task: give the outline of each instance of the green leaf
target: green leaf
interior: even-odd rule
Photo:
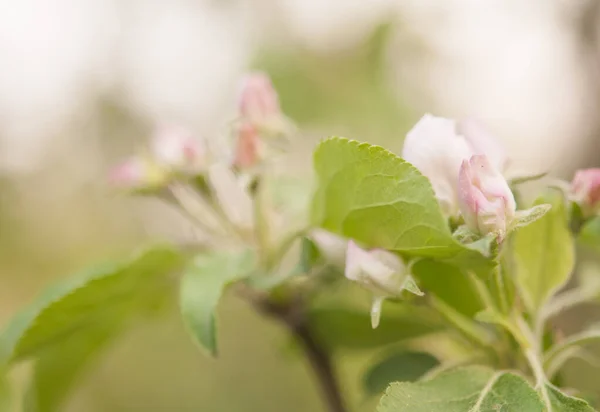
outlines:
[[[533,207],[529,209],[517,211],[514,219],[511,224],[510,231],[512,231],[526,226],[541,218],[550,210],[552,206],[548,204],[541,204]]]
[[[547,172],[543,172],[537,174],[525,176],[516,177],[509,180],[509,186],[516,186],[525,183],[538,180],[544,177],[549,173]]]
[[[149,249],[122,263],[106,264],[84,272],[50,288],[28,307],[15,317],[3,334],[0,340],[4,362],[10,363],[33,357],[35,360],[32,379],[28,392],[26,402],[27,411],[48,412],[60,410],[69,390],[75,383],[91,360],[135,318],[154,314],[158,305],[162,304],[171,296],[169,287],[174,285],[170,275],[182,266],[184,256],[169,247],[161,246]]]
[[[412,382],[417,380],[430,370],[439,365],[439,361],[433,356],[427,353],[421,352],[404,352],[393,352],[379,359],[365,374],[363,378],[363,386],[365,391],[368,395],[372,395],[382,393],[391,382],[401,381]]]
[[[8,379],[2,371],[0,371],[0,412],[9,412],[13,410],[12,405],[12,396],[11,387],[8,381]]]
[[[600,216],[591,219],[585,222],[581,228],[578,237],[578,241],[585,245],[590,246],[596,249],[600,249]]]
[[[301,252],[299,266],[303,273],[309,273],[314,266],[320,263],[322,263],[323,259],[321,254],[316,244],[308,237],[304,236],[301,240]]]
[[[567,220],[564,203],[561,196],[554,196],[550,200],[553,208],[541,218],[525,227],[514,233],[512,241],[514,253],[514,265],[517,283],[524,301],[530,311],[537,312],[557,290],[561,288],[569,279],[573,269],[574,261],[574,244]],[[547,203],[546,199],[539,199],[537,204]]]
[[[484,308],[481,301],[472,283],[465,274],[455,267],[444,263],[427,260],[421,260],[412,267],[412,273],[419,282],[422,288],[429,294],[433,294],[460,313],[470,317]]]
[[[319,307],[311,308],[308,314],[311,328],[317,339],[321,344],[331,349],[341,348],[356,349],[366,349],[414,338],[442,330],[446,327],[435,313],[425,307],[418,307],[402,303],[390,304],[382,311],[380,325],[375,329],[371,329],[371,319],[368,311],[355,308],[338,306],[334,307]]]
[[[499,411],[508,412],[543,412],[544,408],[540,398],[532,387],[521,377],[509,372],[494,372],[486,368],[478,367],[465,367],[441,374],[428,381],[413,383],[395,383],[390,386],[381,400],[377,412],[495,412]]]
[[[552,412],[594,412],[595,410],[586,401],[567,395],[551,384],[547,384],[548,394],[553,410]]]
[[[222,252],[210,254],[197,255],[187,269],[181,282],[180,297],[180,305],[183,318],[189,332],[195,341],[212,356],[217,356],[217,343],[215,315],[218,303],[226,286],[233,282],[250,276],[255,269],[256,261],[256,256],[250,249],[236,252]]]
[[[492,263],[480,253],[463,246],[453,238],[446,220],[442,214],[430,183],[415,167],[381,147],[340,138],[331,138],[322,142],[315,151],[314,160],[318,184],[312,207],[312,222],[332,232],[358,241],[371,247],[379,247],[415,256],[430,257],[448,260],[451,264],[490,267]]]
[[[142,252],[132,259],[118,264],[106,264],[80,274],[50,288],[28,307],[14,317],[0,338],[0,347],[5,362],[14,362],[33,356],[56,345],[61,345],[67,340],[105,322],[120,322],[123,317],[151,307],[165,298],[166,288],[173,283],[169,275],[180,268],[183,262],[183,258],[180,253],[169,247],[156,247]]]
[[[589,343],[600,341],[600,330],[596,329],[597,330],[590,330],[575,334],[568,337],[563,341],[556,344],[549,349],[544,356],[544,368],[547,369],[557,370],[560,366],[555,363],[563,359],[568,360],[562,354],[566,352]]]
[[[63,343],[43,351],[35,362],[34,373],[25,397],[25,411],[30,412],[47,412],[58,411],[65,400],[70,389],[98,357],[101,352],[115,337],[124,327],[123,322],[114,321],[101,324],[84,332],[75,335]]]

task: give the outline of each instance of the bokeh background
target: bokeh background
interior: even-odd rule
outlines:
[[[132,199],[115,193],[106,183],[106,173],[114,163],[143,146],[153,125],[161,121],[178,122],[211,141],[225,141],[228,123],[233,119],[239,77],[248,70],[261,69],[270,74],[280,94],[283,109],[302,129],[302,138],[295,142],[284,172],[297,176],[310,176],[310,151],[319,138],[336,135],[383,144],[398,152],[408,128],[425,112],[451,117],[471,116],[482,120],[507,145],[515,168],[528,173],[548,172],[568,179],[576,167],[600,164],[600,36],[600,2],[591,0],[132,0],[0,0],[0,319],[3,323],[53,279],[65,277],[89,263],[124,256],[141,244],[156,239],[179,239],[191,233],[173,212],[148,199]],[[323,411],[306,364],[289,349],[289,337],[275,324],[252,313],[244,304],[230,297],[221,307],[221,358],[209,361],[189,341],[176,314],[138,327],[119,341],[81,379],[66,412],[187,411]],[[355,410],[373,410],[373,400],[365,400],[359,390],[360,373],[368,363],[368,353],[336,353],[339,376]],[[28,373],[26,364],[11,375],[19,390]],[[585,375],[591,369],[580,363],[578,375]]]

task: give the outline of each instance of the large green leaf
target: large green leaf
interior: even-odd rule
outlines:
[[[381,147],[340,138],[331,138],[322,142],[315,151],[314,162],[318,184],[312,207],[312,220],[314,224],[345,237],[352,238],[372,247],[379,247],[411,255],[444,259],[454,264],[471,267],[492,264],[479,251],[467,248],[454,239],[442,214],[430,183],[414,166]]]
[[[539,199],[536,204],[552,203],[552,209],[541,218],[527,226],[515,232],[512,241],[514,253],[514,266],[516,273],[516,279],[523,298],[529,310],[536,312],[546,303],[550,296],[567,282],[572,272],[574,263],[574,242],[568,225],[564,202],[561,196],[554,196],[549,199]]]
[[[95,327],[99,324],[121,322],[123,318],[142,309],[148,309],[164,298],[166,291],[165,287],[174,284],[170,274],[181,267],[183,260],[181,254],[169,247],[157,247],[143,251],[131,260],[116,264],[106,264],[77,275],[64,282],[50,288],[28,307],[14,317],[0,338],[1,353],[5,362],[13,362],[33,356],[55,345],[61,345],[64,341]]]
[[[552,385],[548,384],[547,386],[548,394],[552,407],[552,412],[594,412],[595,410],[586,401],[567,395]]]
[[[47,412],[59,410],[69,390],[92,359],[135,318],[152,314],[171,296],[170,289],[175,283],[170,275],[181,268],[184,259],[182,255],[170,247],[160,246],[143,251],[131,259],[120,263],[106,264],[79,274],[47,290],[27,308],[15,316],[0,338],[3,362],[10,363],[29,358],[35,358],[33,374],[26,401],[26,411]]]
[[[365,391],[368,395],[372,395],[382,393],[391,382],[412,382],[417,380],[431,369],[439,365],[439,361],[433,356],[427,353],[421,352],[402,351],[387,354],[376,362],[365,374],[363,378],[363,384]]]
[[[308,314],[311,327],[320,343],[330,348],[367,349],[408,339],[414,338],[443,330],[446,326],[436,314],[426,307],[417,307],[402,303],[394,304],[388,303],[382,312],[380,323],[376,329],[372,329],[370,314],[365,310],[355,308],[338,306],[334,307],[320,307],[312,308]]]
[[[81,333],[75,335],[60,345],[53,346],[42,352],[35,363],[34,372],[25,399],[25,412],[48,412],[57,411],[65,400],[71,387],[77,382],[83,372],[88,369],[101,352],[123,328],[123,323],[116,321],[102,323]]]
[[[413,383],[394,383],[388,388],[379,405],[377,412],[495,412],[499,411],[508,412],[543,412],[544,408],[539,396],[526,380],[519,376],[509,372],[494,372],[490,369],[479,367],[466,367],[443,373],[428,381]]]
[[[183,318],[188,330],[196,342],[210,354],[216,357],[217,353],[217,344],[215,314],[218,303],[225,287],[233,281],[242,279],[250,275],[255,269],[256,261],[255,254],[249,250],[245,250],[238,252],[223,252],[198,255],[189,266],[181,282],[180,299],[180,305]]]

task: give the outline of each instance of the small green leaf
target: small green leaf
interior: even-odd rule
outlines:
[[[526,226],[534,222],[542,217],[550,210],[552,206],[548,204],[539,204],[529,209],[517,211],[514,219],[511,224],[510,231],[512,231]]]
[[[415,295],[420,296],[424,296],[424,294],[420,289],[416,283],[413,277],[409,275],[404,282],[402,288],[407,291]]]
[[[572,272],[574,263],[574,246],[572,236],[568,225],[563,198],[559,196],[553,196],[551,200],[552,208],[543,217],[514,233],[512,241],[514,253],[514,265],[517,283],[524,301],[528,309],[535,313],[545,304],[550,297],[568,281]],[[545,199],[539,199],[537,204],[547,203]]]
[[[303,273],[309,273],[312,268],[317,264],[322,262],[322,257],[320,252],[318,248],[314,242],[310,238],[305,236],[306,237],[302,237],[301,244],[301,250],[300,263],[299,265]]]
[[[232,282],[248,277],[255,270],[256,256],[251,250],[245,250],[240,252],[230,253],[223,252],[219,253],[198,255],[188,267],[181,282],[180,299],[180,305],[183,318],[188,330],[196,342],[210,354],[216,357],[217,353],[217,343],[215,319],[215,314],[218,303],[225,287]]]
[[[436,314],[426,307],[418,307],[402,303],[389,304],[382,312],[380,325],[375,329],[371,329],[371,319],[368,311],[349,307],[312,307],[308,314],[311,328],[319,342],[330,349],[340,348],[359,349],[367,349],[418,337],[443,330],[445,326]]]
[[[513,178],[508,181],[510,187],[533,181],[538,180],[544,177],[549,173],[547,172],[543,172],[534,175],[522,176]]]
[[[490,260],[477,251],[463,246],[453,238],[446,220],[442,214],[430,183],[415,167],[381,147],[340,138],[331,138],[322,142],[315,151],[314,160],[318,184],[312,207],[312,220],[314,224],[342,236],[354,239],[370,247],[378,247],[414,256],[429,257],[445,260],[456,265],[483,268],[493,266]]]
[[[557,361],[562,359],[567,360],[563,355],[564,352],[569,351],[574,348],[580,347],[589,343],[600,341],[600,330],[596,329],[597,330],[590,330],[575,334],[556,344],[549,349],[544,356],[544,368],[547,369],[558,370],[561,366],[556,364]]]
[[[387,390],[378,407],[377,412],[495,412],[499,411],[512,412],[544,412],[543,404],[535,391],[524,378],[509,372],[494,372],[489,369],[481,367],[466,367],[443,373],[428,381],[412,383],[393,383]]]
[[[567,395],[551,384],[547,384],[548,395],[552,406],[553,412],[595,412],[595,409],[590,406],[586,401]]]
[[[363,378],[363,385],[365,392],[369,395],[379,394],[383,392],[391,382],[412,382],[417,380],[430,370],[439,365],[439,361],[433,356],[427,353],[421,352],[393,352],[379,359],[365,374]]]

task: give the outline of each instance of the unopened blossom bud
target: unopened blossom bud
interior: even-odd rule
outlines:
[[[571,196],[572,200],[578,203],[585,217],[588,217],[597,214],[600,209],[600,168],[591,168],[577,171],[571,185]]]
[[[444,215],[451,217],[457,216],[459,211],[458,194],[456,180],[462,161],[476,154],[486,154],[494,167],[503,172],[507,162],[507,158],[503,148],[481,125],[473,120],[456,121],[426,114],[419,121],[409,132],[406,137],[403,148],[402,157],[420,170],[430,181]]]
[[[498,170],[493,166],[485,155],[474,155],[468,160],[463,161],[460,169],[458,181],[460,210],[467,226],[472,232],[481,235],[486,235],[492,233],[497,234],[499,242],[505,237],[515,216],[516,206],[515,200],[506,180]]]
[[[262,149],[263,144],[258,133],[258,130],[251,123],[243,123],[238,127],[235,145],[234,165],[240,169],[247,169],[251,168],[259,163],[262,157],[263,147]]]
[[[422,294],[409,274],[409,270],[398,256],[390,252],[380,249],[376,249],[368,251],[361,248],[351,240],[347,244],[345,275],[348,279],[356,282],[371,290],[374,296],[371,309],[371,322],[373,329],[378,326],[381,314],[382,303],[386,298],[399,296],[404,289],[421,296]]]
[[[109,182],[114,186],[123,189],[131,190],[135,191],[155,189],[163,185],[166,181],[166,175],[158,168],[154,167],[152,163],[142,158],[135,157],[128,160],[112,169],[109,175]]]
[[[239,109],[241,117],[260,129],[266,127],[271,123],[281,117],[281,110],[279,106],[279,98],[271,81],[267,75],[263,73],[251,73],[244,78],[239,99]]]
[[[400,294],[407,276],[405,265],[398,256],[390,252],[380,249],[376,249],[368,251],[361,248],[351,240],[347,244],[345,275],[349,280],[355,281],[370,289],[377,294],[384,296],[395,296]]]
[[[195,175],[200,174],[206,170],[206,151],[202,142],[186,130],[176,126],[161,126],[156,130],[151,142],[151,155],[158,166],[173,172],[189,175]]]

